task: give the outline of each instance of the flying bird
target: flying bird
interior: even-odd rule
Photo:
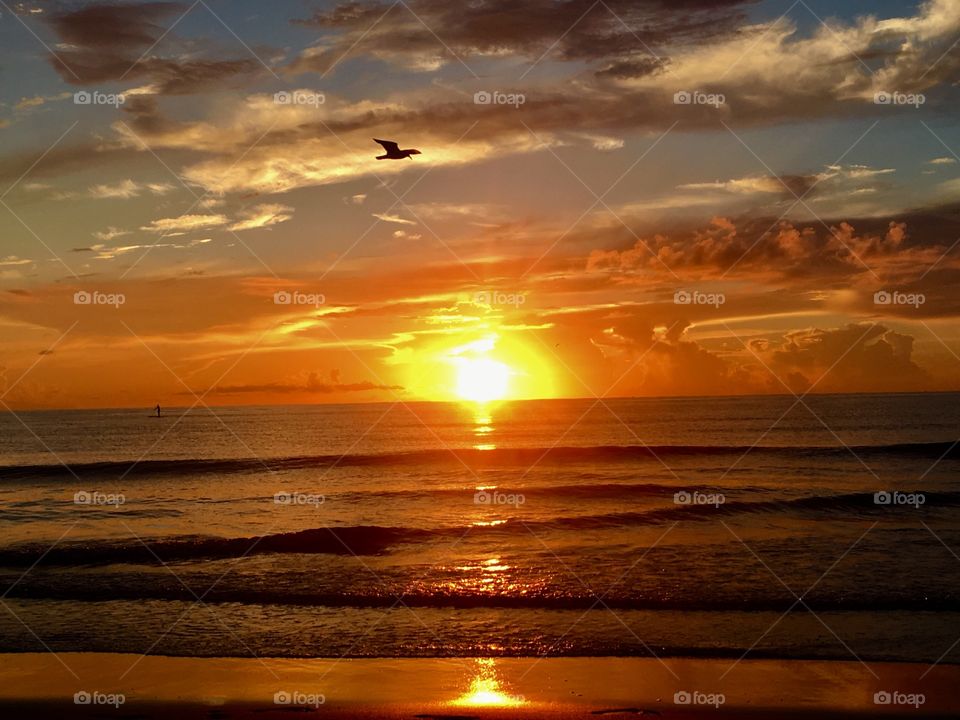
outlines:
[[[375,157],[379,160],[386,159],[399,159],[410,158],[412,155],[421,154],[419,150],[413,149],[405,149],[401,150],[396,142],[377,139],[374,138],[374,141],[382,146],[385,151],[384,155]]]

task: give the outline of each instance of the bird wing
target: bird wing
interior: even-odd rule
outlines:
[[[396,142],[377,139],[374,138],[374,141],[380,144],[388,154],[389,153],[399,152],[399,147]]]

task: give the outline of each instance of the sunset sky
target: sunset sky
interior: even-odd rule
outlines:
[[[190,0],[137,3],[6,2],[0,9],[0,391],[9,408],[101,407],[208,404],[356,402],[467,398],[474,380],[508,382],[508,398],[942,390],[960,390],[960,248],[960,4],[956,0],[902,1],[589,0],[345,2]],[[374,137],[422,151],[410,160],[380,160]]]

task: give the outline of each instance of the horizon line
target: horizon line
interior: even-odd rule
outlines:
[[[369,400],[345,402],[236,403],[232,404],[198,403],[194,406],[180,405],[167,405],[169,409],[191,411],[195,409],[272,407],[299,407],[407,404],[490,405],[503,405],[515,403],[542,402],[629,400],[716,400],[772,398],[836,397],[926,395],[960,394],[960,389],[945,389],[939,390],[889,391],[814,392],[792,394],[788,392],[702,395],[654,395],[632,396],[580,396],[504,399],[485,403],[458,399],[434,400],[419,398],[400,400]],[[0,415],[22,412],[61,412],[105,410],[151,410],[157,406],[157,402],[132,405],[56,407],[12,407],[8,405],[0,409]]]

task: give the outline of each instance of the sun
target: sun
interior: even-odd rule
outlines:
[[[456,392],[461,399],[481,403],[491,402],[503,399],[508,395],[511,371],[507,364],[488,358],[457,357]]]
[[[420,349],[412,350],[395,363],[407,365],[409,375],[407,390],[427,400],[468,403],[479,407],[526,399],[554,397],[553,374],[549,365],[530,345],[514,334],[503,334],[490,330],[479,336],[474,332],[457,332],[451,337],[437,338]]]

